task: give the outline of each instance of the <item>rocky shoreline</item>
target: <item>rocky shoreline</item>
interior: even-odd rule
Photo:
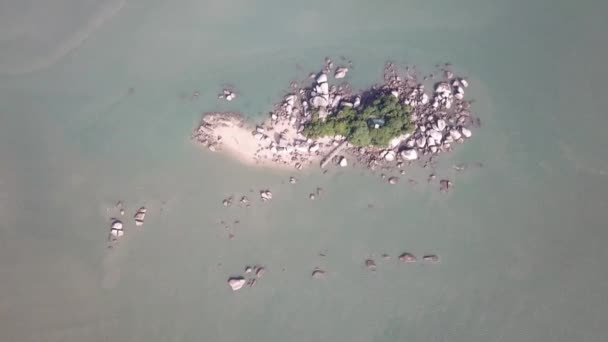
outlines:
[[[434,162],[438,155],[452,151],[455,145],[460,144],[472,137],[472,128],[480,126],[480,121],[470,111],[472,101],[465,100],[465,89],[470,85],[466,78],[457,76],[450,70],[451,66],[447,64],[440,68],[441,77],[431,74],[421,78],[414,70],[408,67],[401,71],[391,62],[385,66],[383,83],[360,92],[354,92],[349,84],[343,80],[350,72],[349,66],[336,66],[327,58],[325,68],[318,73],[311,74],[307,84],[292,83],[290,91],[274,109],[264,123],[254,126],[248,125],[240,114],[234,113],[206,113],[194,134],[194,140],[212,151],[227,150],[241,160],[250,164],[301,169],[306,166],[315,165],[325,166],[331,162],[342,167],[355,164],[362,165],[373,170],[379,168],[385,169],[400,168],[415,161],[426,165]],[[313,113],[321,119],[338,114],[344,107],[358,108],[373,100],[379,94],[389,94],[397,98],[399,102],[411,108],[410,118],[413,128],[411,132],[392,139],[388,147],[355,147],[341,135],[312,140],[303,135],[304,126],[313,119]],[[332,77],[336,84],[328,84]]]

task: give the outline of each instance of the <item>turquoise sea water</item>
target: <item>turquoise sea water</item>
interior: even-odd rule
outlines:
[[[608,48],[608,3],[601,1],[437,1],[253,1],[134,0],[120,1],[6,1],[0,5],[0,202],[0,341],[604,341],[608,335],[607,242],[608,141],[604,138],[608,120],[605,108]],[[387,186],[378,176],[357,170],[287,172],[246,168],[224,156],[200,150],[188,140],[203,111],[238,110],[257,121],[282,97],[290,82],[322,67],[324,56],[343,56],[355,63],[348,80],[360,88],[378,81],[385,61],[415,64],[420,70],[431,71],[436,63],[448,62],[470,79],[474,110],[484,123],[472,140],[441,160],[437,175],[454,180],[454,192],[440,195],[436,184],[427,185],[428,170],[410,170],[399,186]],[[127,235],[114,249],[107,249],[108,224],[118,200],[124,201],[129,217],[142,204],[150,209],[142,231],[127,220]],[[252,264],[265,264],[269,273],[253,288],[231,293],[225,280]],[[394,259],[401,252],[440,254],[442,264],[404,266]],[[250,209],[222,207],[222,198],[247,193],[254,201]],[[215,99],[225,83],[237,86],[239,97],[229,104]],[[270,187],[275,197],[270,203],[259,203],[253,191]],[[457,174],[451,164],[483,162],[484,167]],[[325,280],[312,280],[309,273],[317,266],[329,271]],[[369,273],[362,262],[373,256],[379,268]],[[307,196],[319,186],[326,190],[314,203]],[[236,238],[230,241],[222,220],[228,222]],[[300,180],[294,187],[286,182],[292,174]],[[200,90],[199,100],[183,99]],[[404,179],[413,178],[420,183],[411,187]],[[392,254],[393,260],[382,260],[382,253]]]

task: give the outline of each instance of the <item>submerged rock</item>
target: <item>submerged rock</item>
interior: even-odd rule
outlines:
[[[266,271],[266,269],[264,267],[260,266],[258,266],[255,271],[256,276],[257,278],[261,278],[265,275]]]
[[[365,262],[365,265],[367,269],[371,271],[375,271],[377,266],[376,265],[375,261],[371,259],[367,259]]]
[[[232,277],[228,279],[228,283],[232,290],[233,291],[237,291],[241,289],[245,286],[246,282],[246,281],[244,278],[239,276],[240,277]]]
[[[440,259],[438,258],[440,257],[434,254],[430,254],[428,255],[423,256],[423,261],[431,263],[438,263]]]
[[[398,183],[399,179],[400,178],[396,177],[393,176],[388,179],[389,184],[394,185]]]
[[[313,279],[321,279],[325,278],[327,273],[323,270],[318,268],[315,268],[312,272],[311,276],[312,276]]]

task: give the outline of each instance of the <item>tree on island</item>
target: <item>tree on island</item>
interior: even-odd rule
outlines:
[[[370,103],[359,108],[345,107],[335,114],[329,116],[324,120],[320,119],[318,113],[314,113],[311,121],[305,125],[303,132],[304,136],[314,139],[329,136],[342,135],[353,145],[362,147],[367,146],[386,147],[392,139],[406,133],[411,132],[413,127],[410,122],[411,107],[399,103],[398,99],[390,94],[382,94]]]

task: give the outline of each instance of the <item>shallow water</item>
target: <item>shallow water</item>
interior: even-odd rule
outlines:
[[[600,1],[409,1],[314,1],[288,5],[280,1],[105,1],[3,1],[0,46],[0,268],[0,335],[3,341],[234,341],[239,340],[268,341],[603,341],[608,334],[604,318],[608,314],[606,226],[608,160],[604,100],[608,38],[607,3]],[[317,169],[298,173],[298,185],[287,184],[292,173],[246,168],[223,156],[201,151],[188,138],[203,111],[239,110],[256,121],[285,93],[289,82],[320,68],[327,55],[351,59],[355,66],[348,78],[359,88],[377,81],[388,58],[429,72],[436,63],[449,62],[472,80],[469,94],[483,123],[472,140],[441,160],[438,176],[452,178],[455,191],[446,195],[426,183],[429,170],[410,170],[398,186],[387,186],[378,176],[355,170],[333,170],[323,176]],[[127,219],[127,236],[111,250],[105,240],[117,200],[124,200],[129,216],[142,204],[150,209],[144,228],[137,231]],[[260,263],[270,271],[254,288],[232,293],[225,283],[228,276],[241,273],[246,265]],[[221,207],[223,197],[271,188],[275,199],[262,204],[252,192],[252,209]],[[440,254],[440,265],[401,265],[394,259],[403,252]],[[240,97],[229,104],[215,99],[224,83],[236,85]],[[450,166],[461,162],[482,162],[485,167],[456,174]],[[309,273],[318,265],[329,272],[325,281],[312,280]],[[379,270],[367,272],[364,259],[375,257]],[[307,195],[320,185],[326,191],[312,203]],[[235,238],[230,240],[221,220],[228,222]],[[405,177],[419,180],[418,186],[408,186]],[[183,99],[198,90],[199,100]],[[384,252],[394,256],[389,262],[380,257]]]

